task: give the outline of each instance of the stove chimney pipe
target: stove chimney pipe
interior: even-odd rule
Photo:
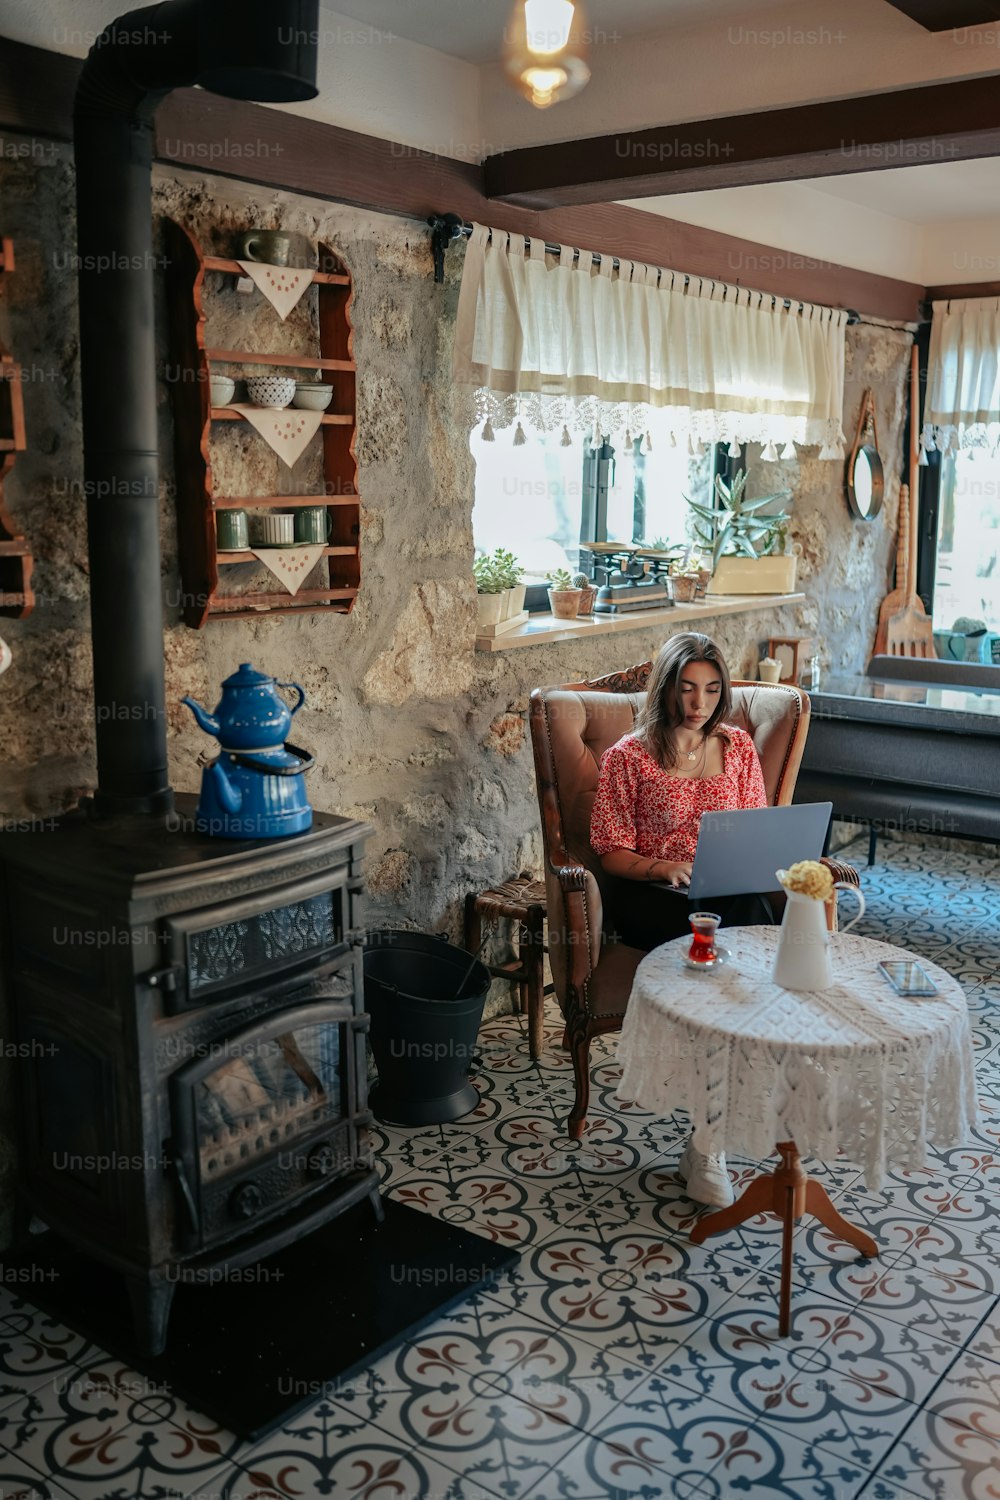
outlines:
[[[228,97],[277,103],[315,98],[319,0],[166,0],[119,16],[98,38],[81,71],[74,106],[85,497],[87,506],[98,779],[94,808],[101,813],[163,813],[173,805],[167,770],[160,551],[151,180],[154,114],[159,104],[173,88],[197,84]]]

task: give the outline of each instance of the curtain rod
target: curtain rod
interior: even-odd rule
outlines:
[[[454,214],[430,215],[427,221],[432,230],[432,248],[434,256],[436,282],[444,282],[444,252],[450,242],[460,237],[470,238],[475,226]],[[786,310],[796,306],[800,312],[805,304],[772,294],[762,293],[771,296],[776,305],[779,301]],[[859,312],[846,308],[848,326],[861,322]],[[563,247],[545,242],[544,249],[547,254],[560,255]],[[683,272],[684,286],[688,286],[693,279],[715,279],[711,278],[699,278]],[[592,264],[600,265],[604,258],[598,251],[592,253]],[[620,269],[621,262],[619,256],[612,256],[612,268]],[[573,260],[580,258],[581,250],[573,248]],[[532,245],[531,237],[525,236],[526,247]]]

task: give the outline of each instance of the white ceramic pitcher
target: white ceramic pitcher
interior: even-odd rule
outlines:
[[[794,991],[818,991],[830,987],[834,982],[824,901],[804,894],[786,889],[787,900],[781,925],[778,948],[772,975],[775,982],[786,989]],[[834,892],[847,889],[859,899],[859,912],[839,931],[846,932],[865,912],[865,900],[859,888],[845,882],[834,882]],[[775,873],[783,886],[786,871],[780,870]]]

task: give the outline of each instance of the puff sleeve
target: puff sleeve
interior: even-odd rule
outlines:
[[[602,757],[598,786],[591,817],[591,846],[599,856],[620,848],[635,850],[637,837],[636,810],[639,770],[634,759],[620,743],[610,747]]]

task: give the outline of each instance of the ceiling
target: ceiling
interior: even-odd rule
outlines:
[[[926,224],[951,220],[994,219],[1000,206],[1000,159],[988,158],[979,160],[929,163],[904,168],[816,179],[809,184],[813,189],[852,203],[917,224]]]
[[[511,0],[412,0],[323,0],[323,9],[362,21],[380,31],[392,34],[476,64],[494,61],[502,55],[504,32],[511,9]],[[761,10],[762,0],[585,0],[587,25],[595,42],[612,42],[621,37],[720,20]],[[800,0],[769,0],[770,6],[795,6]]]

